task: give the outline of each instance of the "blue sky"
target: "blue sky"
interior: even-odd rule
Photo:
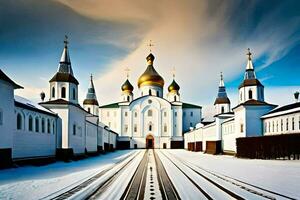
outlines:
[[[48,92],[48,81],[56,72],[63,45],[64,34],[68,35],[70,39],[70,51],[73,70],[80,83],[80,94],[83,101],[88,83],[89,76],[92,72],[95,76],[96,88],[100,104],[119,100],[120,92],[120,86],[125,80],[124,68],[129,66],[131,70],[130,80],[135,87],[135,95],[139,96],[136,84],[138,77],[146,67],[145,58],[149,52],[146,44],[151,39],[155,42],[153,51],[157,59],[155,65],[158,72],[165,78],[166,86],[171,82],[171,68],[176,67],[176,79],[181,86],[182,100],[202,105],[211,105],[217,93],[219,74],[223,70],[229,95],[235,103],[237,87],[242,80],[246,62],[246,48],[250,47],[253,51],[254,61],[257,75],[266,87],[267,100],[279,104],[291,102],[293,90],[299,88],[300,82],[300,44],[300,4],[298,0],[277,1],[260,1],[256,0],[248,1],[207,1],[167,1],[169,0],[147,2],[135,1],[113,1],[102,0],[98,1],[62,0],[55,1],[23,0],[15,0],[0,2],[0,67],[17,82],[26,87],[17,93],[37,101],[41,90]]]

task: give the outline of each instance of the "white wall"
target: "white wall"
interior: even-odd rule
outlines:
[[[89,152],[96,152],[97,150],[97,134],[98,128],[97,124],[89,123],[91,122],[86,121],[86,150]]]
[[[232,120],[222,123],[222,147],[223,151],[237,152],[236,151],[236,140],[235,129],[235,125],[234,120]]]
[[[283,134],[287,134],[300,133],[300,113],[299,111],[295,113],[286,114],[263,119],[264,129],[264,135],[270,135]],[[294,126],[293,124],[294,121]]]

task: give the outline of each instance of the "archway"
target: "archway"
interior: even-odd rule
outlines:
[[[147,149],[154,148],[154,137],[152,135],[148,135],[146,138],[146,147]]]

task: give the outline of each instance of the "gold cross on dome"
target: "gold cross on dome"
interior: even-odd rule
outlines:
[[[175,76],[176,70],[174,66],[172,70],[171,70],[173,78],[174,80]]]
[[[152,47],[155,45],[151,42],[153,41],[151,39],[149,43],[147,46],[148,46],[151,54],[152,51]]]
[[[125,69],[127,80],[129,78],[129,74],[130,70],[127,66]]]
[[[251,54],[250,49],[249,47],[247,50],[248,51],[246,55],[247,55],[249,60],[251,59],[252,52]]]

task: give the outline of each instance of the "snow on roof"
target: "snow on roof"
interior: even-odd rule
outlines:
[[[21,97],[17,95],[14,96],[15,101],[28,107],[32,107],[30,108],[35,109],[42,111],[42,112],[46,112],[53,115],[54,114],[56,114],[50,110],[47,109],[36,103],[25,98]]]
[[[267,118],[278,116],[284,115],[297,112],[300,112],[300,102],[295,102],[297,103],[290,104],[275,108],[266,114],[261,117],[262,119]]]

